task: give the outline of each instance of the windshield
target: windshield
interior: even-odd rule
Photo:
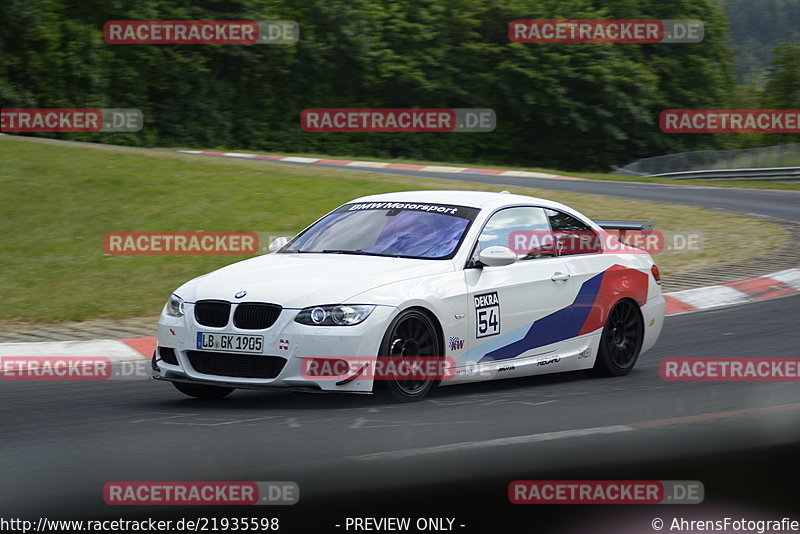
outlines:
[[[454,255],[469,226],[479,210],[461,206],[413,203],[378,202],[349,204],[342,206],[310,227],[279,252],[357,254],[404,257],[426,259],[447,259]]]

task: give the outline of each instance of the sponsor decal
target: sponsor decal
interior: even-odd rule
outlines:
[[[348,207],[346,211],[369,210],[377,209],[384,210],[412,210],[455,215],[459,213],[459,208],[455,206],[427,204],[415,203],[381,202],[367,203],[353,204]]]
[[[500,307],[499,298],[497,292],[474,295],[474,300],[476,315],[476,338],[481,338],[497,335],[501,332],[500,319]]]
[[[289,350],[289,345],[290,343],[288,339],[279,339],[279,350]]]
[[[515,370],[515,366],[513,365],[506,365],[499,367],[497,371],[500,372],[512,371]]]
[[[587,347],[579,352],[578,357],[578,359],[582,359],[589,358],[591,355],[591,348]]]
[[[510,483],[508,487],[508,496],[511,503],[518,504],[700,504],[704,499],[704,484],[698,481],[616,480],[518,480]]]
[[[543,366],[558,363],[560,362],[560,358],[559,356],[555,356],[555,357],[537,361],[536,364],[538,366]]]
[[[451,351],[455,351],[463,349],[464,345],[464,340],[456,336],[449,338],[449,346]]]
[[[525,19],[511,21],[508,25],[508,36],[510,41],[520,43],[700,43],[704,37],[703,21],[692,19]]]

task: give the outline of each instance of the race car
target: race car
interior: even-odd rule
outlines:
[[[241,261],[186,282],[170,296],[159,319],[156,350],[152,361],[155,379],[172,382],[181,393],[200,398],[222,398],[236,389],[286,388],[334,392],[379,393],[394,401],[418,401],[437,386],[496,379],[583,370],[596,375],[621,376],[631,372],[640,354],[654,346],[662,328],[665,307],[658,268],[646,250],[625,243],[625,231],[652,232],[654,221],[595,221],[560,203],[506,192],[410,191],[361,197],[334,209],[291,239],[278,237],[270,246],[271,253]],[[422,367],[420,360],[438,365]]]

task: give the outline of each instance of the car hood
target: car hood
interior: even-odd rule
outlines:
[[[273,253],[236,263],[191,280],[175,291],[177,295],[189,302],[206,299],[217,299],[238,302],[267,302],[279,304],[285,308],[303,308],[308,306],[343,303],[363,292],[387,284],[413,278],[454,271],[454,263],[450,260],[424,260],[339,254],[277,254]],[[239,291],[247,291],[246,295],[238,299],[233,296]]]

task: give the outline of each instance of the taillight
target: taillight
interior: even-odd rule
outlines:
[[[657,266],[658,265],[653,264],[651,268],[651,272],[655,280],[658,284],[661,284],[661,279],[660,272]]]

